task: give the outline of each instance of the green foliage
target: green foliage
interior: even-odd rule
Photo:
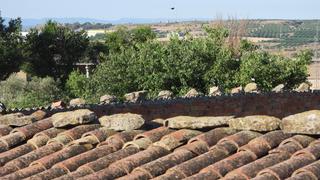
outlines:
[[[133,46],[138,43],[143,43],[156,37],[156,35],[149,26],[140,26],[132,30],[130,30],[125,27],[120,27],[114,32],[109,33],[106,35],[106,39],[105,43],[109,46],[110,51],[119,52],[122,48],[126,48],[132,46]]]
[[[104,43],[97,41],[93,41],[95,42],[91,42],[87,48],[84,56],[82,60],[81,58],[81,62],[85,62],[98,63],[102,61],[103,61],[104,54],[105,55],[109,54],[109,50],[108,46]]]
[[[152,29],[148,26],[140,26],[132,30],[131,31],[132,42],[141,43],[145,42],[151,39],[155,39],[156,37],[156,33],[152,31]]]
[[[55,79],[49,77],[41,78],[33,77],[31,81],[29,82],[24,81],[18,78],[14,75],[11,75],[8,79],[0,83],[0,101],[4,103],[7,107],[11,108],[20,107],[18,108],[33,107],[37,107],[47,105],[56,100],[63,98],[62,93],[58,87],[60,83],[53,80]]]
[[[155,96],[159,91],[164,89],[171,90],[176,94],[180,94],[192,87],[205,91],[206,83],[204,76],[206,72],[214,62],[215,57],[215,53],[212,48],[213,46],[218,52],[219,47],[223,42],[223,38],[209,39],[186,39],[180,40],[175,36],[167,43],[163,43],[156,41],[151,41],[152,37],[147,33],[148,38],[140,38],[136,39],[135,33],[126,39],[135,39],[127,44],[134,42],[134,46],[126,46],[119,45],[121,48],[116,51],[111,52],[107,58],[106,62],[100,65],[92,78],[91,82],[97,94],[101,95],[105,93],[114,94],[120,96],[128,92],[145,89],[151,92],[151,96]],[[117,41],[121,44],[125,41]]]
[[[84,74],[83,74],[78,71],[72,71],[69,76],[67,81],[66,82],[66,89],[69,93],[68,94],[72,97],[77,97],[88,98],[89,95],[87,91],[88,87],[89,81]]]
[[[54,22],[48,21],[45,25],[40,31],[36,29],[31,30],[27,37],[25,45],[25,55],[28,59],[28,63],[32,66],[32,74],[42,77],[49,76],[53,77],[56,79],[60,79],[64,81],[72,70],[74,64],[80,60],[83,55],[89,43],[88,37],[84,31],[76,32],[69,29],[65,27],[61,26]]]
[[[94,74],[91,78],[90,83],[94,85],[91,86],[94,90],[96,95],[102,95],[106,93],[109,93],[120,96],[128,92],[138,89],[138,84],[135,83],[136,76],[132,70],[133,68],[133,64],[135,60],[135,54],[133,48],[126,49],[122,48],[119,53],[111,53],[106,61],[98,66]]]
[[[297,85],[307,80],[307,65],[309,65],[311,61],[312,55],[311,51],[304,51],[298,54],[296,58],[290,59],[279,56],[271,55],[265,52],[256,51],[244,54],[242,58],[239,72],[237,74],[239,84],[243,85],[243,86],[252,81],[252,77],[258,85],[260,89],[267,91],[279,84],[285,84],[286,89],[292,89]]]
[[[22,46],[22,39],[20,35],[21,25],[21,19],[19,18],[10,20],[7,27],[4,23],[4,19],[0,16],[0,80],[2,80],[8,77],[10,73],[19,71],[19,67],[22,61],[22,54],[21,50]]]
[[[93,76],[91,77],[89,89],[94,90],[90,93],[100,96],[106,93],[122,96],[124,93],[140,90],[149,90],[151,97],[155,97],[160,90],[170,90],[177,94],[181,95],[191,88],[195,88],[205,93],[209,87],[214,85],[218,86],[227,91],[234,87],[241,85],[244,86],[254,79],[262,90],[269,90],[281,83],[285,84],[287,88],[292,88],[302,82],[306,81],[307,73],[306,68],[311,59],[312,55],[310,52],[303,52],[299,54],[294,59],[290,59],[260,51],[258,47],[245,40],[240,42],[240,55],[227,45],[226,40],[228,36],[228,30],[221,28],[206,28],[208,37],[202,38],[197,38],[189,37],[182,39],[178,39],[178,37],[172,37],[169,42],[160,42],[149,39],[145,41],[131,41],[133,35],[122,30],[120,36],[117,35],[113,42],[113,47],[117,47],[117,50],[112,50],[110,54],[106,56],[105,62],[98,66]]]

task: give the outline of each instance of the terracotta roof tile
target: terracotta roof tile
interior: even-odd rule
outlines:
[[[158,127],[160,128],[153,129],[149,131],[144,132],[135,136],[134,139],[135,140],[142,138],[146,138],[150,139],[150,141],[154,142],[158,141],[164,136],[173,132],[175,130],[170,129],[166,127]]]
[[[23,143],[26,139],[25,135],[19,132],[15,132],[17,133],[11,133],[7,135],[0,138],[0,153],[3,152],[4,152],[18,145]]]
[[[228,157],[228,153],[222,149],[216,148],[217,149],[213,149],[208,152],[191,159],[176,166],[169,169],[164,175],[160,176],[159,175],[159,179],[167,179],[164,177],[169,177],[173,174],[176,174],[184,178],[192,175],[197,173],[202,169],[213,163],[225,158]]]
[[[81,165],[86,164],[86,165],[81,167],[76,171],[72,174],[61,178],[71,179],[84,176],[105,168],[115,161],[121,159],[121,157],[126,157],[134,153],[138,152],[138,148],[126,148],[117,152],[112,154],[112,152],[119,150],[123,146],[125,142],[132,140],[140,131],[132,131],[130,132],[126,132],[118,133],[110,137],[104,142],[100,143],[100,146],[92,150],[74,157],[58,164],[55,166],[62,166],[66,167],[69,171],[73,171]],[[85,162],[87,161],[92,162],[92,163]],[[104,151],[100,153],[99,151]],[[99,159],[96,161],[93,160]]]
[[[58,135],[64,135],[69,137],[73,139],[73,140],[81,138],[83,134],[84,134],[91,131],[96,132],[94,131],[102,126],[98,124],[93,124],[91,125],[81,125],[73,128],[67,131],[61,133]]]
[[[140,174],[138,175],[141,176],[143,171],[144,172],[144,176],[148,176],[151,178],[158,176],[165,173],[167,169],[168,169],[177,165],[185,161],[195,157],[208,151],[209,150],[206,143],[199,141],[197,142],[191,143],[181,147],[172,153],[160,158],[153,161],[149,163],[145,164],[140,167],[136,168],[132,173]],[[131,179],[130,178],[130,176],[137,176],[129,174],[127,178]],[[140,173],[136,173],[136,171],[141,171]],[[127,177],[125,175],[124,179]]]
[[[217,174],[219,173],[215,173],[212,171],[207,171],[205,172],[204,172],[197,174],[196,175],[185,178],[185,180],[200,180],[198,179],[205,180],[213,180],[222,178]]]
[[[286,179],[287,180],[316,180],[320,179],[316,177],[312,174],[307,172],[302,172],[300,173],[295,175],[291,177]]]
[[[132,141],[135,136],[144,131],[139,131],[136,130],[132,131],[126,131],[118,133],[108,138],[107,139],[107,140],[97,145],[98,147],[100,146],[107,145],[111,145],[117,150],[121,149],[126,142]]]
[[[6,142],[5,141],[1,141],[0,139],[0,153],[3,152],[7,151],[9,148]]]
[[[37,174],[32,176],[28,178],[25,179],[28,180],[36,180],[49,179],[53,179],[57,177],[61,176],[67,173],[68,171],[66,169],[58,167],[54,167],[50,169]]]
[[[20,169],[15,166],[11,165],[5,165],[7,166],[0,167],[0,177],[2,177],[11,173],[15,173],[14,172],[19,170]]]
[[[18,132],[22,133],[25,137],[25,139],[29,139],[37,133],[38,133],[42,131],[50,128],[53,127],[52,120],[50,118],[46,118],[48,119],[41,120],[25,126],[13,129],[14,130],[10,133]]]
[[[130,175],[123,176],[119,178],[116,179],[118,180],[147,180],[152,178],[153,177],[150,173],[149,175],[149,172],[144,170],[145,169],[140,169],[142,170],[135,171],[129,174]]]
[[[302,155],[298,155],[300,156],[291,157],[291,158],[287,160],[270,167],[263,170],[259,172],[257,176],[263,175],[264,174],[268,174],[272,175],[277,178],[282,179],[284,179],[291,176],[292,173],[296,170],[311,163],[315,161],[313,157]]]
[[[258,158],[268,154],[268,151],[274,148],[279,145],[282,141],[292,136],[290,134],[286,134],[281,131],[273,131],[252,140],[246,145],[240,147],[238,151],[249,151],[255,154]]]
[[[50,128],[34,135],[33,138],[29,139],[27,142],[27,143],[32,145],[36,148],[39,148],[47,144],[47,143],[50,139],[55,137],[60,133],[64,132],[65,131],[64,129]]]
[[[91,174],[98,171],[106,168],[111,164],[119,160],[139,152],[139,151],[137,148],[133,147],[127,147],[129,148],[122,149],[120,150],[103,157],[97,160],[90,163],[84,165],[78,168],[77,171],[72,172],[74,173],[70,173],[70,176],[73,178],[77,178],[81,177],[85,175]]]
[[[94,131],[100,127],[102,126],[95,124],[91,125],[81,125],[65,131],[60,133],[55,137],[51,139],[46,143],[48,144],[55,143],[59,143],[63,146],[64,146],[77,139],[81,138],[81,136],[85,133],[92,131]]]
[[[0,166],[2,166],[6,164],[8,162],[23,155],[28,153],[36,149],[33,145],[29,144],[25,144],[20,146],[19,146],[15,148],[0,154]]]
[[[0,123],[0,137],[4,136],[9,134],[12,129],[10,126],[6,125],[1,125]]]
[[[236,133],[238,131],[230,128],[216,128],[212,130],[205,133],[203,133],[191,139],[190,139],[188,143],[190,143],[196,141],[204,141],[210,147],[214,145],[221,139],[225,137]]]
[[[292,178],[301,179],[303,176],[306,179],[320,179],[320,160],[317,161],[311,164],[301,168],[295,171],[291,177]]]
[[[288,153],[280,153],[276,154],[271,154],[262,158],[252,162],[237,169],[233,171],[232,171],[226,175],[226,178],[231,178],[229,179],[236,178],[242,178],[247,179],[255,177],[258,173],[260,171],[266,168],[281,162],[288,159],[290,157]]]
[[[250,131],[242,131],[240,132],[235,134],[224,138],[219,141],[219,143],[227,141],[232,143],[236,146],[238,147],[242,146],[246,144],[251,140],[257,137],[261,136],[261,134],[256,132]]]
[[[94,137],[96,139],[97,143],[100,143],[104,141],[109,137],[117,133],[117,132],[111,129],[110,129],[103,127],[98,129],[97,129],[90,132],[84,133],[82,136],[82,138],[89,137]]]
[[[21,179],[26,178],[39,173],[44,171],[45,170],[43,166],[39,165],[33,165],[35,166],[31,166],[27,168],[20,170],[10,174],[3,177],[1,178],[5,180],[16,179]]]
[[[254,179],[253,177],[252,180],[279,180],[278,177],[275,176],[271,174],[265,173],[266,174],[262,174],[258,176],[257,175]]]
[[[130,141],[124,144],[123,148],[125,148],[129,146],[134,146],[140,149],[146,149],[153,143],[160,140],[162,137],[171,133],[175,131],[165,127],[158,127],[160,128],[153,129],[137,135],[135,136],[133,141]]]
[[[155,178],[152,179],[155,180],[172,180],[183,179],[185,178],[185,174],[184,176],[181,172],[176,173],[178,172],[171,171],[166,172],[164,175],[159,176]]]
[[[55,165],[54,167],[62,167],[66,169],[71,172],[71,171],[75,171],[80,166],[98,159],[102,157],[112,153],[114,150],[112,147],[108,146],[102,146],[97,148],[96,148],[86,152],[73,157],[65,160]]]
[[[177,131],[176,131],[162,137],[160,141],[155,142],[154,145],[163,147],[164,148],[170,151],[184,144],[189,140],[194,137],[202,133],[199,131],[186,129],[182,129]]]
[[[63,147],[59,144],[55,143],[53,144],[47,145],[33,151],[29,153],[19,157],[7,163],[5,166],[9,165],[14,166],[15,166],[19,169],[22,169],[27,167],[33,162],[41,158],[54,153],[62,149]]]
[[[51,167],[57,163],[72,157],[82,153],[88,151],[90,147],[88,147],[85,145],[74,145],[65,148],[52,154],[48,156],[46,156],[38,160],[31,163],[30,165],[34,165],[37,164],[41,165],[47,169],[51,168]]]
[[[306,155],[312,156],[315,160],[320,158],[320,140],[315,140],[317,141],[314,141],[306,148],[295,153],[293,156]]]
[[[296,135],[292,137],[285,140],[276,148],[270,151],[269,150],[269,154],[274,153],[278,153],[283,152],[290,153],[290,155],[294,154],[297,151],[307,147],[312,142],[316,139],[313,138],[305,135]]]
[[[255,160],[256,158],[256,156],[250,152],[246,151],[242,151],[228,157],[225,159],[207,167],[202,170],[201,170],[199,174],[210,171],[212,173],[221,178],[229,172],[237,168]]]
[[[159,177],[160,179],[162,178],[167,179],[165,178],[171,176],[172,172],[174,172],[181,175],[178,176],[186,177],[195,174],[201,170],[201,169],[206,167],[209,165],[219,161],[220,160],[237,151],[239,145],[245,144],[250,140],[255,137],[259,136],[261,134],[248,131],[243,131],[227,137],[225,138],[221,137],[219,137],[224,139],[221,139],[216,146],[213,146],[210,150],[210,151],[183,163],[168,170],[167,173]],[[244,139],[239,138],[244,136]]]
[[[86,125],[70,126],[63,128],[53,128],[50,117],[25,126],[14,128],[0,125],[0,179],[50,179],[63,180],[90,179],[94,180],[105,179],[122,179],[126,180],[159,179],[163,180],[182,179],[223,179],[227,180],[258,179],[262,180],[283,179],[287,178],[292,180],[313,179],[320,179],[320,140],[313,138],[318,136],[295,134],[285,134],[281,130],[259,133],[251,131],[238,131],[228,127],[208,128],[196,130],[186,129],[177,130],[162,126],[158,121],[148,121],[138,130],[117,132],[103,127],[95,122]],[[176,114],[181,115],[178,110]]]
[[[193,156],[194,158],[194,154],[187,150],[180,150],[180,151],[173,153],[158,159],[140,167],[136,168],[133,172],[128,175],[123,177],[122,179],[137,179],[132,177],[134,177],[138,174],[139,176],[143,175],[144,177],[148,177],[148,179],[155,177],[164,173],[169,168],[175,166],[175,165],[192,158]]]

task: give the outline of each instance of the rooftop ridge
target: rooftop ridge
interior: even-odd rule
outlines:
[[[19,108],[5,110],[5,113],[16,113],[20,112],[26,115],[28,115],[38,110],[42,110],[51,115],[55,113],[87,108],[95,112],[98,116],[129,112],[140,114],[151,119],[173,117],[167,111],[179,113],[179,115],[201,116],[210,115],[235,115],[239,116],[244,115],[253,115],[257,114],[262,115],[271,115],[281,118],[287,115],[314,109],[320,109],[320,90],[314,90],[309,92],[298,92],[290,91],[278,93],[274,92],[248,93],[226,94],[218,96],[209,96],[205,95],[196,97],[177,97],[170,99],[150,99],[139,102],[116,102],[108,104],[87,104],[74,106],[70,106],[63,108],[57,108],[53,109],[49,106],[45,107],[24,108],[18,109]],[[280,108],[284,104],[295,107],[290,109],[289,107]],[[175,109],[170,111],[170,107]],[[255,108],[249,108],[255,105]],[[220,110],[214,111],[215,108]],[[232,106],[233,110],[229,108]],[[263,101],[264,103],[258,102]]]

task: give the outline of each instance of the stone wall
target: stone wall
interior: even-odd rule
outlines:
[[[293,114],[309,110],[320,109],[320,91],[315,91],[311,92],[301,93],[294,92],[274,93],[252,94],[238,94],[230,96],[224,96],[187,98],[178,98],[170,100],[165,100],[147,101],[140,103],[125,103],[100,105],[96,104],[91,105],[89,104],[70,108],[46,110],[49,114],[83,108],[87,108],[95,112],[98,116],[115,114],[118,113],[130,112],[143,115],[146,119],[167,118],[179,115],[200,116],[210,116],[233,115],[237,116],[256,115],[269,115],[281,118]],[[22,110],[10,111],[13,112],[21,112],[25,114],[29,114],[35,111],[37,107],[32,110]]]

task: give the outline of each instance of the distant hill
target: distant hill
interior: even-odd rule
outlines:
[[[52,20],[56,21],[60,23],[77,23],[75,22],[84,23],[88,22],[93,23],[102,23],[109,24],[109,23],[117,25],[118,24],[148,24],[153,23],[166,22],[170,21],[171,22],[175,21],[179,22],[186,21],[201,20],[201,21],[205,20],[209,20],[211,19],[197,18],[177,19],[173,19],[159,18],[155,19],[147,18],[124,18],[113,20],[108,20],[89,18],[49,18],[33,19],[25,18],[27,19],[22,18],[22,24],[24,29],[26,29],[39,25],[44,24],[47,20]],[[5,17],[5,19],[7,22],[10,18]]]

